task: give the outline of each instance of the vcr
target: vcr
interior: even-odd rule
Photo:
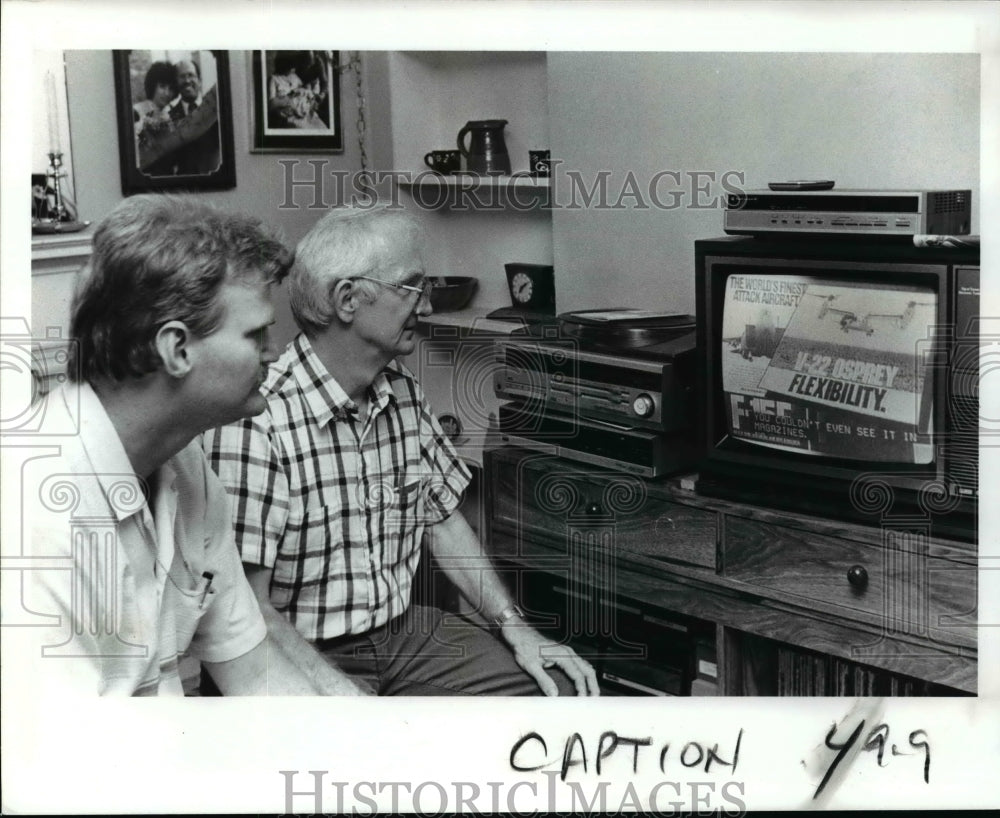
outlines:
[[[727,196],[723,230],[730,234],[850,234],[904,238],[925,234],[963,235],[970,233],[971,217],[971,190],[893,191],[843,189],[822,191],[785,191],[753,190]]]

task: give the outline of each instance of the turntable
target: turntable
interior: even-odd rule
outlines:
[[[673,340],[695,331],[695,319],[692,315],[627,308],[614,308],[563,313],[544,324],[532,325],[527,328],[527,333],[533,336],[548,339],[555,337],[576,342],[581,348],[610,352],[629,350],[639,350]]]

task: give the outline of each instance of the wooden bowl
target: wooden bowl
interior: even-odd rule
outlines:
[[[438,276],[432,278],[434,285],[430,295],[430,302],[434,312],[444,312],[460,310],[466,306],[472,298],[478,286],[478,281],[475,277],[455,276]]]

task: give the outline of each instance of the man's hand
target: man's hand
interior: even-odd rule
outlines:
[[[447,574],[468,601],[485,616],[487,612],[507,611],[514,603],[494,570],[477,537],[460,512],[455,514],[427,529],[431,536],[431,550],[441,562]],[[510,647],[518,665],[534,679],[546,696],[558,696],[558,687],[545,668],[560,667],[573,682],[580,696],[600,696],[596,675],[592,667],[567,646],[558,644],[544,637],[517,615],[504,621],[500,628],[502,637]]]
[[[510,647],[518,665],[534,678],[546,696],[558,696],[558,687],[544,669],[554,667],[560,667],[575,685],[578,696],[600,696],[596,674],[592,666],[567,645],[560,645],[544,637],[532,627],[519,621],[507,621],[501,628],[501,634]]]

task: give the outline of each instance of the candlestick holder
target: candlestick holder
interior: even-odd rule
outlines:
[[[48,153],[49,166],[46,172],[46,185],[45,196],[47,200],[47,216],[40,218],[32,217],[32,232],[38,234],[69,233],[77,232],[89,226],[90,221],[79,221],[74,203],[67,193],[61,180],[67,175],[63,168],[63,155],[61,151],[53,150]]]
[[[50,162],[46,177],[51,178],[52,200],[53,198],[51,210],[53,220],[60,222],[68,222],[72,220],[63,197],[61,181],[65,176],[63,169],[63,154],[57,150],[48,153]]]

